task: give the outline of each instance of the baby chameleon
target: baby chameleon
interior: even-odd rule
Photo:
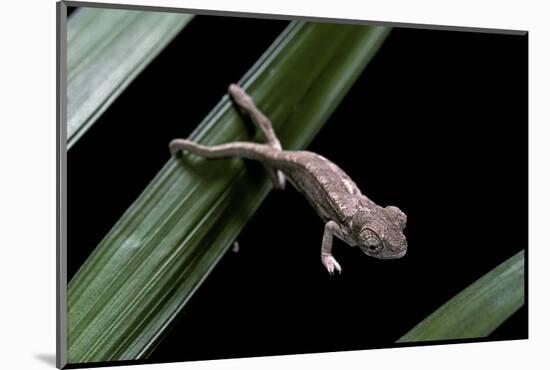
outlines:
[[[367,255],[381,259],[399,258],[405,255],[407,250],[407,242],[403,232],[406,225],[407,217],[400,209],[394,206],[381,207],[361,193],[357,186],[346,173],[333,163],[320,155],[307,151],[291,151],[283,150],[279,141],[273,130],[270,120],[258,109],[250,96],[239,86],[230,84],[228,91],[234,102],[247,113],[264,134],[267,144],[247,142],[235,142],[208,147],[185,139],[175,139],[170,142],[170,151],[174,155],[182,149],[207,158],[236,157],[257,160],[264,164],[276,189],[284,189],[286,177],[304,195],[325,223],[321,252],[321,261],[331,275],[336,271],[341,272],[341,267],[332,254],[333,234],[351,246],[357,246]]]

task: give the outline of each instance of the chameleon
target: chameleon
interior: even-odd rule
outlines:
[[[403,257],[407,251],[407,241],[403,231],[406,227],[407,215],[396,206],[381,207],[362,193],[354,181],[341,169],[335,164],[319,154],[309,151],[283,150],[280,142],[274,131],[271,121],[256,105],[253,99],[238,84],[230,84],[228,94],[243,113],[248,115],[261,131],[267,142],[263,144],[252,142],[234,142],[211,146],[207,146],[185,139],[173,139],[169,144],[170,152],[174,157],[182,150],[207,158],[238,157],[261,162],[266,169],[274,188],[281,190],[285,188],[287,178],[298,191],[302,193],[324,222],[324,230],[321,246],[321,261],[331,276],[343,270],[332,254],[333,235],[351,246],[358,247],[366,255],[380,259],[393,259]]]

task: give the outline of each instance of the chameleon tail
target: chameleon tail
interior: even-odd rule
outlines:
[[[268,173],[275,188],[282,190],[285,186],[286,179],[282,171],[273,168],[266,163],[274,160],[278,154],[282,153],[282,147],[273,129],[271,121],[257,108],[253,100],[242,88],[235,84],[231,84],[228,89],[228,93],[236,104],[243,109],[262,132],[268,142],[265,144],[260,144],[248,142],[235,142],[208,147],[185,139],[175,139],[170,142],[170,150],[173,156],[180,150],[186,150],[195,154],[208,158],[237,157],[257,160],[263,163]]]
[[[236,142],[223,144],[212,146],[205,146],[189,140],[183,139],[173,139],[169,145],[171,154],[175,156],[180,150],[185,150],[200,156],[207,158],[213,158],[234,157],[251,159],[260,161],[266,166],[272,182],[276,188],[282,190],[285,185],[285,178],[281,171],[273,169],[264,163],[274,160],[282,151],[274,148],[266,144],[260,144],[248,142]]]
[[[248,142],[235,142],[211,146],[207,146],[185,139],[173,139],[169,145],[171,154],[176,155],[181,150],[185,150],[197,155],[207,158],[215,158],[234,157],[251,159],[261,161],[272,159],[272,157],[275,153],[276,150],[265,144],[260,144]]]

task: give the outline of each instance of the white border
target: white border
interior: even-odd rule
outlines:
[[[0,151],[1,174],[0,209],[1,215],[0,250],[2,293],[2,367],[13,369],[53,368],[53,356],[55,352],[55,52],[55,0],[32,0],[23,2],[11,1],[3,4],[0,32],[2,51],[0,78],[2,97],[0,108]],[[339,369],[420,368],[425,369],[506,368],[542,368],[547,361],[549,319],[548,289],[547,285],[550,243],[546,232],[549,218],[544,216],[549,208],[547,191],[550,187],[547,170],[549,113],[549,95],[550,44],[547,8],[544,1],[472,1],[380,0],[375,2],[344,0],[333,2],[306,0],[249,1],[239,0],[146,0],[118,1],[109,2],[145,5],[223,10],[444,25],[530,30],[530,149],[530,234],[529,273],[530,293],[530,340],[524,341],[453,345],[339,353],[152,365],[131,368],[140,369],[278,369],[287,367]],[[33,232],[26,231],[31,224]]]

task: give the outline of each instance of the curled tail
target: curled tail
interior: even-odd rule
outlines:
[[[274,169],[270,164],[282,150],[281,145],[273,129],[271,122],[256,106],[252,98],[241,88],[237,85],[231,84],[228,89],[228,91],[233,100],[243,111],[249,115],[252,120],[260,129],[267,140],[267,144],[261,144],[249,142],[237,142],[222,144],[214,146],[206,146],[184,139],[174,139],[169,144],[172,155],[174,155],[181,150],[186,150],[195,154],[208,158],[236,157],[257,160],[263,163],[275,187],[279,189],[284,189],[286,180],[284,174],[279,170]]]
[[[266,144],[261,144],[249,142],[236,142],[228,143],[212,146],[205,146],[189,140],[183,139],[173,139],[169,145],[171,154],[176,155],[181,150],[185,150],[200,156],[207,158],[217,158],[232,157],[243,158],[267,162],[274,160],[277,150]]]
[[[280,149],[276,149],[269,145],[249,142],[238,142],[228,143],[212,146],[205,146],[189,140],[183,139],[173,139],[169,145],[172,155],[176,155],[179,150],[184,150],[206,158],[216,158],[233,157],[250,159],[259,161],[263,163],[267,170],[275,187],[281,190],[285,188],[285,178],[281,171],[272,168],[270,162],[276,160],[278,154],[282,152]]]

